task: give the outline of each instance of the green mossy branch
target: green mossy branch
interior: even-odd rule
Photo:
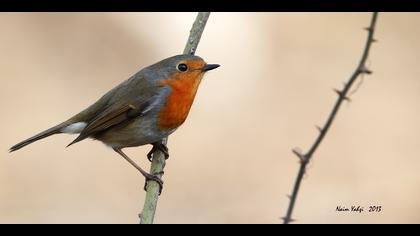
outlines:
[[[147,185],[147,191],[143,209],[139,215],[140,219],[140,224],[151,224],[153,223],[160,192],[160,188],[158,184],[154,181],[149,181]],[[190,31],[190,34],[184,50],[182,54],[187,54],[194,55],[198,45],[208,19],[211,12],[199,12]],[[161,151],[157,150],[153,153],[153,157],[150,172],[151,174],[162,173],[158,175],[162,178],[164,168],[166,163],[164,154]],[[167,137],[161,142],[166,145],[168,140]]]

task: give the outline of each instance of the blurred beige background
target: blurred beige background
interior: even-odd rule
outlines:
[[[286,194],[290,193],[298,168],[298,159],[289,151],[296,146],[306,151],[317,134],[314,124],[322,125],[336,98],[333,88],[341,88],[358,63],[367,33],[361,29],[370,22],[370,13],[212,13],[196,53],[211,63],[218,63],[223,66],[208,74],[202,83],[189,117],[184,125],[169,140],[170,157],[165,170],[165,187],[159,202],[155,223],[280,223],[288,204]],[[38,142],[10,155],[7,148],[18,142],[66,119],[95,101],[104,93],[143,67],[182,51],[196,13],[0,13],[0,105],[2,109],[0,124],[0,223],[138,223],[137,215],[142,208],[144,199],[143,178],[119,156],[99,142],[89,140],[64,148],[74,137],[61,134]],[[298,223],[420,223],[420,122],[420,27],[420,14],[380,13],[378,21],[376,38],[380,41],[372,47],[369,66],[375,73],[365,77],[360,88],[352,97],[352,102],[344,105],[331,129],[310,165],[300,191],[294,215]],[[381,213],[338,213],[334,210],[339,206],[382,205]],[[127,149],[128,154],[148,169],[149,164],[145,156],[151,146]]]

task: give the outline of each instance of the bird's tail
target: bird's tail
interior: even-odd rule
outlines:
[[[17,144],[13,146],[9,149],[9,152],[12,152],[22,148],[23,147],[41,139],[45,138],[52,135],[62,133],[60,130],[68,124],[65,122],[60,124],[42,132]]]

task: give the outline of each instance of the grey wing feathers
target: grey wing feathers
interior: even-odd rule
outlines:
[[[131,103],[118,107],[118,105],[112,106],[96,117],[90,122],[88,124],[82,131],[78,137],[67,146],[69,146],[99,132],[101,132],[123,122],[134,118],[143,115],[146,108],[148,107],[149,103],[143,100],[139,100],[139,101]]]

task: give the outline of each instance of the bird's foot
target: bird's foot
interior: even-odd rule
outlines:
[[[153,146],[152,148],[147,155],[148,160],[151,162],[152,162],[153,154],[156,150],[160,150],[164,155],[165,156],[165,160],[167,160],[169,157],[168,147],[160,142],[157,142],[152,144]]]
[[[145,177],[145,181],[144,190],[147,191],[148,182],[151,181],[155,181],[159,186],[159,195],[160,195],[163,189],[163,181],[160,176],[161,175],[162,175],[165,173],[162,171],[159,172],[154,174],[146,174]]]

